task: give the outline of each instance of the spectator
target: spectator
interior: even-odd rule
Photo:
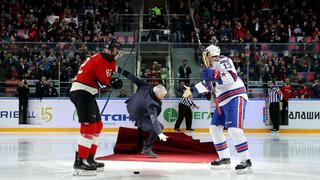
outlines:
[[[179,84],[176,89],[176,96],[177,98],[181,98],[183,94],[185,87],[184,89],[185,83],[184,81],[180,81]]]
[[[24,77],[28,72],[29,68],[29,64],[27,60],[28,59],[22,58],[20,58],[20,63],[17,69],[18,73],[20,77]]]
[[[218,40],[221,42],[226,43],[230,41],[231,39],[231,31],[225,28],[225,25],[221,25],[221,27],[218,32]]]
[[[121,89],[119,95],[116,97],[121,98],[127,98],[128,97],[127,93],[125,89]]]
[[[294,90],[295,92],[294,88],[290,85],[290,81],[289,79],[285,79],[284,86],[283,86],[280,88],[281,92],[283,95],[282,113],[282,123],[284,124],[288,124],[288,102],[289,98],[293,98],[294,96]]]
[[[40,98],[41,101],[43,97],[47,97],[48,95],[49,88],[47,80],[45,76],[42,76],[38,83],[36,83],[36,87],[35,96],[36,97]]]
[[[150,14],[150,16],[147,24],[149,24],[150,28],[154,27],[156,28],[160,28],[161,25],[155,11],[151,11]]]
[[[320,85],[319,80],[314,80],[316,81],[312,82],[311,93],[312,91],[312,98],[320,98]]]
[[[183,1],[180,1],[179,4],[179,8],[177,10],[177,14],[189,14],[189,13],[188,9]]]
[[[305,82],[301,82],[300,85],[300,87],[298,91],[298,98],[304,98],[302,99],[309,98],[311,97],[311,91],[309,87],[308,88]]]
[[[164,23],[162,22],[163,20],[162,14],[162,10],[160,6],[159,5],[155,5],[150,11],[151,15],[150,22],[151,28],[156,29],[162,29],[164,27]]]
[[[167,69],[165,68],[161,68],[160,72],[161,82],[160,84],[164,85],[166,88],[167,84],[167,81],[169,77],[168,76]]]
[[[48,59],[44,59],[43,66],[43,72],[46,77],[48,77],[50,72],[51,72],[52,63],[51,62],[50,63]]]
[[[58,97],[59,95],[57,90],[54,86],[54,82],[53,81],[49,81],[48,96],[49,97]]]
[[[179,16],[174,15],[173,17],[171,29],[171,42],[177,43],[181,43],[181,38],[182,38],[181,34],[182,28],[183,27],[179,18]]]
[[[72,69],[69,65],[68,67],[64,67],[66,68],[61,72],[61,76],[60,80],[63,82],[69,82],[74,75],[72,72]]]
[[[146,69],[145,70],[142,74],[141,77],[143,80],[146,80],[150,78],[150,69],[148,68]]]
[[[150,77],[149,82],[151,86],[155,86],[159,84],[160,84],[160,77],[158,72],[154,69],[153,69],[150,74]]]
[[[295,83],[299,82],[298,81],[298,73],[296,69],[294,69],[292,73],[288,76],[287,75],[287,79],[291,80],[290,81],[290,82]]]
[[[125,2],[125,6],[124,8],[120,8],[120,13],[122,14],[121,19],[122,17],[122,29],[123,27],[122,31],[127,32],[131,31],[131,23],[133,22],[131,18],[135,16],[132,16],[133,12],[132,8],[130,6],[129,2]]]
[[[194,29],[193,23],[189,15],[188,14],[185,18],[185,19],[182,23],[183,28],[183,32],[182,32],[184,36],[184,41],[189,43],[192,42],[192,32]]]
[[[19,124],[27,124],[27,114],[28,106],[29,92],[29,88],[27,83],[25,79],[22,79],[19,83],[19,85],[17,89],[17,95],[19,99]]]
[[[303,33],[301,29],[299,24],[296,24],[294,31],[293,29],[294,35],[294,36],[298,37],[303,35]]]
[[[238,22],[233,30],[234,35],[234,39],[239,42],[240,41],[244,39],[245,39],[247,33],[247,29],[245,27],[244,28],[240,22]]]
[[[178,71],[179,71],[180,78],[179,82],[184,81],[187,86],[191,85],[190,84],[190,74],[192,73],[191,69],[187,64],[187,60],[185,59],[181,62],[184,63],[180,66]]]

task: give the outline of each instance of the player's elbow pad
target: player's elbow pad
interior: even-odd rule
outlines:
[[[121,89],[123,87],[123,83],[121,79],[116,78],[112,78],[110,83],[112,88],[117,89]]]

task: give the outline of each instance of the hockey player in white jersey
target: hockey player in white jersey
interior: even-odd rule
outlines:
[[[224,128],[228,129],[228,133],[234,143],[236,151],[241,159],[241,163],[236,166],[235,170],[239,173],[251,172],[251,164],[247,141],[242,129],[245,115],[245,110],[248,99],[246,89],[243,82],[239,76],[238,78],[237,72],[231,59],[228,57],[220,55],[220,47],[213,45],[209,45],[204,51],[204,56],[211,66],[211,67],[202,69],[202,79],[209,84],[210,81],[214,81],[217,100],[221,110],[219,113],[217,107],[212,118],[210,129],[213,139],[214,145],[220,157],[212,162],[211,163],[212,167],[229,167],[230,163],[230,153],[223,130]]]

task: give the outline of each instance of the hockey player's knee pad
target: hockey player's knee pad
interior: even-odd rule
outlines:
[[[228,128],[228,134],[231,135],[229,136],[233,138],[236,137],[243,137],[244,135],[243,130],[240,128]]]
[[[96,123],[81,123],[80,130],[81,135],[89,139],[92,139],[93,134],[95,134],[96,130]]]
[[[221,126],[211,125],[210,128],[210,133],[213,135],[218,135],[218,136],[223,134],[223,127]]]
[[[101,120],[97,122],[96,123],[96,130],[95,134],[98,136],[101,132],[103,128],[103,124]]]

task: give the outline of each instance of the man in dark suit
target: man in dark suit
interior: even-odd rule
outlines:
[[[48,95],[49,87],[48,82],[45,76],[42,76],[40,80],[38,80],[40,81],[36,83],[36,86],[35,97],[39,97],[41,101],[43,97],[47,97]]]
[[[182,81],[184,81],[186,85],[188,85],[189,87],[190,83],[190,74],[192,73],[191,68],[187,65],[187,61],[185,58],[183,61],[183,64],[180,66],[178,71],[179,71],[180,78],[179,83]]]
[[[145,81],[141,80],[134,75],[123,69],[118,66],[118,72],[120,73],[128,79],[134,83],[138,86],[137,92],[126,101],[127,105],[127,110],[131,118],[132,118],[139,130],[145,131],[149,132],[149,137],[145,140],[143,144],[142,153],[154,158],[159,156],[153,152],[151,148],[158,138],[163,141],[166,141],[168,137],[164,135],[162,131],[164,126],[159,122],[158,117],[161,111],[161,106],[162,104],[161,99],[163,99],[167,93],[165,87],[161,84],[153,87]]]
[[[54,81],[49,81],[48,94],[49,97],[58,97],[59,96],[58,93],[57,89],[54,87]]]
[[[28,106],[29,92],[29,88],[25,79],[22,79],[17,89],[17,95],[19,99],[19,124],[27,124],[27,112]]]

